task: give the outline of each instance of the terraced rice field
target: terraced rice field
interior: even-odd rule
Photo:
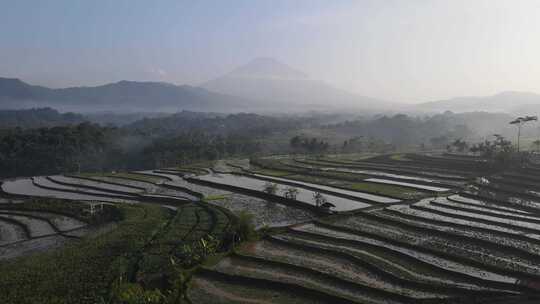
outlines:
[[[258,179],[244,176],[227,174],[212,174],[210,175],[201,176],[196,179],[203,181],[212,182],[217,184],[248,189],[249,190],[258,191],[262,191],[266,183],[265,181]],[[371,206],[367,203],[334,195],[327,194],[326,197],[328,201],[334,205],[337,211],[347,211]],[[297,200],[309,205],[315,205],[315,202],[313,198],[316,191],[308,188],[303,188],[297,187],[298,191]],[[278,184],[280,188],[286,188],[285,184]]]
[[[297,184],[300,186],[305,186],[334,193],[342,194],[364,200],[371,201],[378,203],[396,203],[400,201],[400,200],[382,196],[380,195],[375,195],[367,193],[363,193],[358,191],[351,191],[344,189],[317,184],[298,181],[285,178],[275,177],[268,177],[258,174],[254,174],[253,176],[271,180],[271,181]]]
[[[39,196],[57,196],[77,201],[105,201],[116,204],[128,202],[127,208],[146,221],[131,238],[139,240],[130,253],[125,280],[144,286],[171,286],[171,281],[161,282],[177,275],[171,261],[184,268],[186,295],[191,303],[482,303],[503,299],[538,298],[540,281],[540,198],[536,193],[535,182],[540,182],[540,173],[530,168],[484,175],[484,162],[456,156],[414,155],[405,154],[398,157],[295,159],[286,156],[251,162],[245,161],[218,161],[214,167],[206,169],[197,165],[187,167],[124,173],[42,177],[3,182],[2,191],[14,195]],[[74,240],[83,244],[88,223],[79,218],[51,210],[17,208],[15,204],[0,204],[0,260],[61,246]],[[246,212],[252,214],[252,223],[259,231],[258,237],[238,244],[237,220]],[[193,246],[205,246],[215,240],[220,241],[220,253],[201,261],[192,258],[189,253]],[[331,213],[314,206],[314,194],[320,192],[335,206]],[[292,187],[298,189],[297,197],[285,199],[283,190]],[[263,191],[266,183],[275,183],[279,190],[274,194]],[[485,185],[474,182],[474,176],[482,176],[494,182]],[[17,249],[24,244],[29,244],[27,249]]]
[[[369,178],[364,180],[364,181],[374,183],[378,183],[391,185],[395,185],[408,187],[422,190],[426,190],[436,192],[446,192],[450,190],[449,188],[438,187],[425,185],[417,184],[409,182],[403,182],[392,180],[376,178]]]
[[[194,289],[191,294],[193,302],[200,303],[211,296],[224,295],[224,302],[263,303],[266,295],[289,301],[289,291],[302,290],[302,295],[295,299],[298,303],[315,303],[314,297],[325,303],[467,303],[472,300],[480,302],[490,299],[532,297],[539,292],[534,287],[540,280],[540,213],[536,201],[515,192],[491,199],[483,199],[470,193],[454,194],[462,191],[466,179],[475,172],[445,173],[441,166],[427,166],[428,161],[408,160],[405,170],[400,173],[399,168],[377,162],[370,164],[364,158],[360,164],[348,159],[346,164],[370,167],[365,169],[338,170],[327,162],[309,162],[310,170],[305,173],[338,171],[365,176],[363,182],[387,184],[421,189],[433,194],[422,199],[379,204],[372,202],[372,207],[362,208],[351,214],[335,215],[291,226],[286,230],[277,230],[259,241],[246,244],[234,254],[205,269],[193,279],[195,284],[205,291]],[[287,174],[266,174],[262,172],[287,172],[286,160],[273,161],[276,167],[266,167],[253,176],[262,180],[308,187],[321,190],[340,189],[326,185],[302,181],[295,176],[305,174],[296,167]],[[275,284],[282,287],[283,293],[270,288]],[[411,170],[415,165],[423,169],[414,174]],[[251,280],[258,283],[245,284]],[[432,196],[436,192],[444,195]]]
[[[2,190],[8,194],[32,197],[43,197],[78,200],[89,201],[125,202],[133,202],[129,197],[112,197],[105,193],[96,191],[80,191],[76,188],[59,185],[51,182],[45,178],[41,177],[34,181],[29,178],[25,178],[8,181],[4,181],[2,184]]]
[[[31,253],[43,251],[61,246],[69,240],[75,238],[71,233],[79,232],[77,238],[88,233],[88,222],[81,220],[79,216],[74,213],[71,216],[69,212],[59,212],[56,207],[42,204],[36,208],[32,203],[25,202],[16,204],[0,204],[0,260],[5,259],[9,259]]]

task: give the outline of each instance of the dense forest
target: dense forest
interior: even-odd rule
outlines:
[[[90,172],[100,171],[145,169],[163,166],[172,166],[202,160],[211,160],[224,157],[252,155],[262,150],[260,140],[276,132],[283,132],[298,125],[294,120],[289,123],[280,119],[252,114],[220,115],[184,112],[165,118],[145,119],[123,127],[103,126],[87,122],[53,127],[29,128],[8,128],[0,129],[0,176],[5,177],[31,175],[39,175],[81,171]]]
[[[361,118],[339,121],[339,116],[333,115],[287,116],[269,116],[244,113],[236,114],[202,113],[184,111],[169,115],[141,119],[121,126],[88,122],[88,117],[71,113],[62,114],[52,109],[34,109],[0,113],[5,119],[0,126],[0,177],[50,174],[81,171],[103,171],[144,169],[184,164],[197,161],[258,154],[285,153],[304,153],[317,154],[337,152],[355,152],[364,151],[389,152],[402,149],[417,148],[444,149],[458,140],[473,142],[479,142],[478,138],[499,128],[512,135],[514,130],[506,124],[507,114],[470,113],[460,114],[447,113],[431,116],[419,117],[402,114],[369,118]]]
[[[400,114],[389,116],[384,115],[373,118],[365,118],[324,125],[322,129],[340,136],[347,136],[358,141],[358,138],[373,139],[389,143],[397,147],[418,147],[423,146],[435,148],[443,148],[457,139],[461,139],[476,142],[491,136],[495,133],[510,137],[515,135],[515,128],[508,124],[513,118],[509,114],[480,112],[460,113],[445,112],[445,113],[428,116],[415,116]],[[533,136],[538,132],[534,129],[524,129],[523,132],[529,136]]]
[[[87,120],[83,115],[74,113],[60,113],[56,110],[49,108],[36,108],[38,109],[16,110],[0,110],[0,129],[20,127],[23,128],[30,128],[49,127],[81,123]]]

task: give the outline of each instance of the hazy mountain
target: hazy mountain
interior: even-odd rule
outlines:
[[[225,111],[229,112],[243,108],[249,103],[236,97],[211,92],[205,89],[186,85],[177,86],[172,84],[157,82],[146,82],[124,81],[93,87],[76,87],[56,89],[30,85],[18,79],[0,78],[0,108],[7,109],[41,107],[53,107],[63,111],[128,111],[132,112],[143,111],[169,111],[187,110],[210,111]]]
[[[310,79],[306,74],[276,60],[271,58],[259,58],[253,60],[245,65],[237,68],[227,74],[202,84],[202,87],[215,92],[242,97],[257,103],[261,107],[271,108],[273,106],[283,111],[290,110],[315,110],[352,108],[361,109],[390,109],[390,103],[381,100],[357,95],[335,88],[321,81]]]
[[[175,112],[180,110],[222,112],[239,112],[243,111],[260,112],[286,112],[357,109],[383,110],[393,108],[385,101],[353,94],[333,87],[321,81],[312,80],[304,73],[270,58],[258,58],[238,68],[223,76],[205,83],[202,87],[183,85],[176,85],[160,82],[145,82],[125,81],[90,87],[75,87],[56,89],[28,84],[18,79],[0,78],[0,109],[14,109],[44,107],[53,107],[62,111],[91,112],[101,111],[142,112]]]
[[[533,112],[540,110],[540,95],[534,93],[507,91],[495,95],[480,97],[460,97],[444,100],[430,102],[417,105],[418,110],[438,112],[444,111],[463,112],[479,111],[500,112],[504,112],[516,114],[526,114],[532,111]]]

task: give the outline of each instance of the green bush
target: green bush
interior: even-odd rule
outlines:
[[[253,240],[256,236],[255,229],[253,222],[253,215],[245,211],[243,211],[238,214],[238,218],[236,220],[235,226],[235,230],[237,235],[241,241]]]

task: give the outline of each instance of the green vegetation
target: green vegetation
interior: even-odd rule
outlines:
[[[62,249],[44,254],[36,255],[0,263],[0,290],[2,290],[3,303],[95,303],[109,298],[109,287],[114,280],[127,274],[133,266],[133,254],[142,249],[157,229],[166,222],[169,216],[165,210],[156,206],[126,205],[120,207],[123,219],[119,222],[117,228],[112,231],[94,238],[86,238],[77,243],[73,243]]]
[[[0,287],[2,291],[3,303],[95,303],[100,301],[110,303],[175,303],[184,297],[192,269],[215,254],[228,251],[234,238],[238,241],[251,238],[254,232],[250,216],[241,214],[237,220],[230,218],[231,214],[215,207],[195,204],[182,205],[175,214],[159,206],[142,204],[140,205],[120,205],[107,213],[118,216],[118,223],[116,229],[93,238],[88,237],[56,251],[0,262]],[[10,206],[31,210],[62,211],[90,221],[83,212],[84,204],[50,201],[36,201]]]
[[[272,176],[279,177],[283,177],[292,174],[291,172],[284,171],[280,170],[266,169],[262,169],[256,168],[258,169],[252,170],[252,171],[259,174]]]
[[[297,188],[293,187],[288,187],[282,190],[284,198],[295,200],[299,192],[299,191]]]
[[[76,174],[82,177],[90,177],[88,178],[97,177],[108,177],[128,179],[136,180],[138,181],[152,183],[157,183],[163,180],[163,178],[156,176],[147,175],[128,172],[117,172],[113,173],[86,173]]]
[[[20,118],[22,124],[36,129],[15,128],[11,122],[0,131],[0,177],[8,177],[26,175],[45,175],[58,173],[128,171],[152,168],[181,166],[185,170],[199,170],[193,164],[225,158],[281,153],[307,153],[312,154],[335,153],[386,153],[404,149],[424,147],[439,149],[451,144],[454,140],[473,137],[475,127],[485,129],[483,121],[496,124],[503,119],[507,121],[507,116],[474,113],[464,114],[447,113],[423,118],[400,115],[365,118],[342,122],[343,118],[334,117],[330,120],[338,123],[327,124],[325,115],[310,117],[277,117],[248,114],[221,115],[205,113],[183,112],[150,119],[142,119],[121,127],[106,127],[86,122],[75,125],[54,126],[57,119],[79,123],[80,116],[47,113],[54,110],[36,110],[37,119],[28,114],[31,120],[53,121],[50,128],[42,127],[42,123],[26,122],[24,117]]]
[[[486,140],[477,144],[472,145],[469,150],[474,153],[478,153],[484,158],[490,161],[492,168],[497,169],[501,169],[509,166],[516,165],[520,165],[523,160],[525,155],[516,150],[510,141],[505,139],[502,135],[494,134],[495,140],[492,141]]]
[[[157,176],[153,176],[149,175],[132,173],[122,172],[119,172],[115,173],[105,174],[105,176],[121,178],[132,179],[144,182],[157,183],[163,180],[164,179]]]
[[[208,195],[200,202],[183,203],[173,210],[147,204],[111,206],[105,221],[117,221],[116,229],[97,236],[83,238],[55,251],[0,263],[0,289],[6,303],[99,303],[126,304],[130,303],[161,304],[207,302],[225,292],[233,297],[241,295],[257,301],[272,288],[277,290],[271,301],[290,300],[285,295],[296,287],[308,292],[297,294],[299,301],[309,303],[308,296],[321,290],[331,297],[344,298],[344,289],[369,298],[369,292],[363,293],[363,286],[371,282],[376,295],[379,291],[398,294],[406,288],[422,296],[424,292],[462,295],[458,284],[469,283],[499,290],[513,285],[497,285],[468,275],[469,269],[448,272],[444,263],[447,253],[484,263],[492,263],[491,256],[485,261],[468,247],[483,253],[482,245],[492,243],[494,248],[504,236],[493,230],[497,238],[486,238],[467,228],[450,227],[454,223],[441,223],[445,228],[437,229],[437,219],[419,217],[417,224],[412,212],[423,206],[404,204],[395,209],[376,208],[318,217],[305,224],[297,224],[307,219],[303,217],[288,227],[254,229],[254,215],[262,225],[270,221],[259,221],[259,215],[244,211],[234,215],[213,201],[227,200],[227,206],[241,195]],[[313,160],[306,164],[285,158],[253,160],[269,172],[287,173],[289,179],[406,199],[420,198],[431,194],[404,187],[362,181],[365,176],[360,174],[319,170],[307,166],[330,166],[325,161],[353,162],[339,157]],[[87,217],[82,203],[66,203],[56,200],[38,200],[33,203],[10,204],[14,207],[70,213],[89,222],[96,221]],[[459,164],[467,166],[473,159],[432,155],[393,154],[396,158],[405,157],[411,166],[420,165],[425,168]],[[298,194],[298,189],[269,182],[258,190],[292,199]],[[162,178],[132,173],[117,173],[104,175],[155,182]],[[333,202],[315,188],[313,198],[314,205],[325,208]],[[501,245],[510,253],[514,245],[523,253],[529,244],[521,238]],[[436,250],[430,264],[413,252],[424,252],[428,249]],[[488,264],[514,271],[522,271],[511,264]],[[202,163],[182,167],[186,170],[202,170]],[[430,234],[430,242],[418,242],[423,236]],[[389,161],[390,155],[385,155],[376,161]],[[217,290],[212,286],[225,286],[233,289]],[[278,204],[270,203],[271,208],[283,208]],[[374,239],[382,244],[372,243],[363,239]],[[528,263],[535,260],[523,254]],[[437,278],[448,281],[441,285]],[[400,289],[393,289],[399,283]],[[356,271],[365,268],[366,272]]]
[[[59,113],[58,111],[51,108],[39,108],[35,109],[7,110],[0,110],[0,129],[17,127],[24,128],[29,128],[50,127],[82,123],[86,120],[83,115],[69,112],[70,113]]]
[[[398,161],[412,161],[408,158],[407,158],[405,154],[394,154],[390,156],[390,159]]]
[[[272,194],[273,195],[277,194],[277,193],[279,189],[277,184],[275,183],[268,182],[264,184],[262,190],[263,191],[268,194]]]
[[[313,137],[311,138],[296,135],[290,139],[290,145],[294,152],[313,153],[323,153],[327,151],[330,147],[329,143],[324,141],[324,140]]]
[[[355,183],[347,187],[352,190],[362,191],[372,193],[391,196],[403,199],[410,199],[423,197],[428,195],[427,193],[416,190],[408,189],[403,187],[374,183],[364,182],[359,183]]]
[[[407,199],[423,197],[429,194],[416,190],[412,190],[408,188],[394,185],[387,185],[375,183],[363,182],[363,180],[369,176],[355,173],[330,171],[318,171],[308,168],[302,169],[295,167],[288,167],[283,163],[276,160],[264,159],[256,159],[255,163],[271,168],[275,167],[281,170],[290,170],[287,178],[294,180],[344,188],[345,189],[354,190],[383,195],[386,195],[402,199]],[[312,165],[325,166],[331,166],[331,164],[310,160],[306,162]],[[300,162],[297,166],[302,165]],[[272,169],[264,169],[267,170],[274,170]]]
[[[58,126],[50,128],[23,129],[19,128],[0,129],[0,177],[46,175],[62,173],[87,172],[127,171],[152,168],[183,166],[198,162],[236,156],[249,156],[261,151],[261,141],[275,132],[285,132],[290,128],[299,126],[297,119],[283,119],[252,114],[210,115],[202,113],[183,112],[165,117],[150,119],[144,119],[122,127],[106,127],[85,122],[77,125]]]
[[[238,216],[234,224],[235,226],[236,232],[240,240],[248,241],[254,239],[256,235],[255,232],[255,228],[253,224],[253,215],[247,212],[243,211],[238,215]]]
[[[203,201],[223,200],[229,198],[229,195],[223,194],[221,195],[211,195],[204,197]]]
[[[324,185],[340,187],[346,189],[360,191],[370,193],[390,196],[403,199],[417,198],[426,196],[428,194],[424,192],[399,186],[365,182],[351,182],[323,177],[318,177],[298,175],[287,176],[289,178],[307,182],[323,184]]]

